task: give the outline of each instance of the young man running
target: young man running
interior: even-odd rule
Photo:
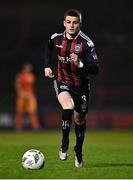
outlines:
[[[74,147],[75,161],[75,167],[82,167],[83,165],[82,148],[85,135],[86,123],[86,117],[88,109],[89,96],[90,90],[89,74],[97,75],[99,70],[98,65],[98,59],[96,54],[94,45],[90,38],[81,31],[82,19],[81,13],[75,9],[70,9],[64,13],[64,25],[65,31],[62,33],[57,33],[53,34],[49,40],[45,49],[44,73],[46,77],[50,78],[54,77],[53,71],[50,65],[51,63],[51,56],[52,52],[56,52],[58,65],[57,68],[58,71],[56,80],[54,81],[54,85],[57,97],[59,102],[62,107],[62,140],[61,147],[59,151],[59,158],[62,160],[66,160],[68,155],[69,139],[69,134],[72,120],[72,116],[74,117],[75,127],[76,143]]]

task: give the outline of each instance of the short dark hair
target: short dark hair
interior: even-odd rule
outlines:
[[[64,14],[64,21],[67,15],[68,16],[72,16],[80,18],[79,19],[80,24],[82,24],[82,15],[80,11],[76,9],[71,9],[67,10]]]

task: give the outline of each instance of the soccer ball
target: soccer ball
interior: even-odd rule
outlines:
[[[37,169],[41,169],[44,165],[45,159],[44,154],[40,151],[35,149],[31,149],[27,151],[26,151],[23,156],[22,159],[22,166],[26,169],[32,169],[30,170]]]

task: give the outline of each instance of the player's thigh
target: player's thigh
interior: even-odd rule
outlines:
[[[21,97],[17,97],[16,100],[16,112],[19,113],[23,113],[25,110],[24,111],[25,107],[25,99]]]
[[[74,109],[74,102],[69,92],[68,91],[65,91],[61,92],[58,96],[58,100],[61,105],[63,109]]]
[[[26,112],[31,114],[32,112],[32,114],[37,112],[37,102],[36,98],[32,98],[28,99],[26,106]]]
[[[86,120],[87,116],[87,114],[81,114],[75,111],[74,112],[74,119],[75,123],[81,125],[82,123],[83,125]]]

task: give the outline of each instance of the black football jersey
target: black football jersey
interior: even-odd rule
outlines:
[[[54,52],[56,53],[57,59],[58,70],[57,75],[57,81],[62,81],[69,85],[79,86],[88,81],[87,77],[89,72],[88,65],[91,64],[97,64],[98,60],[94,45],[94,44],[91,39],[80,30],[74,39],[71,40],[66,38],[65,32],[59,34],[57,33],[53,34],[48,42],[48,43],[45,49],[45,56],[44,67],[50,67],[51,59],[51,53]],[[77,54],[80,60],[83,64],[83,67],[80,68],[75,66],[73,62],[71,61],[70,54],[73,53]]]

